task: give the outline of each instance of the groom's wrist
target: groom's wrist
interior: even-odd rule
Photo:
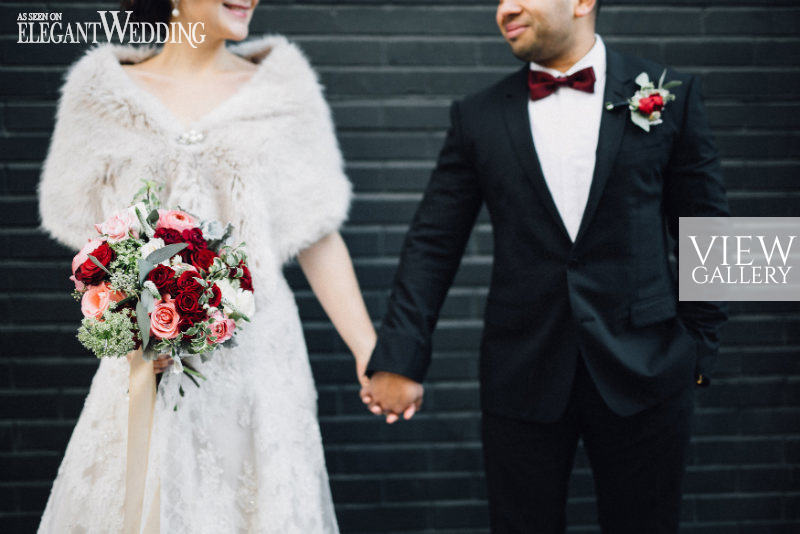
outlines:
[[[393,330],[384,329],[378,334],[378,339],[366,370],[366,374],[369,378],[375,373],[381,371],[402,375],[422,384],[430,361],[430,347],[416,338]]]

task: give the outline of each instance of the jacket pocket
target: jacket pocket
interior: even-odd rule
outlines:
[[[671,294],[665,294],[637,300],[630,304],[630,320],[632,325],[636,327],[641,327],[665,321],[674,317],[677,315],[677,308],[676,297]]]

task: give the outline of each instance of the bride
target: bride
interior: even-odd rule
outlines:
[[[199,369],[208,379],[197,389],[181,374],[163,372],[156,399],[141,518],[142,532],[195,533],[334,533],[337,529],[317,418],[317,397],[295,301],[280,267],[295,256],[328,316],[355,357],[357,377],[365,386],[363,372],[376,339],[346,249],[338,231],[348,212],[351,195],[328,108],[315,75],[301,51],[280,35],[245,40],[255,0],[183,0],[179,2],[131,0],[122,4],[140,21],[205,22],[205,41],[195,49],[187,43],[166,43],[163,47],[102,44],[89,50],[68,69],[59,101],[55,127],[39,185],[41,227],[56,240],[77,252],[94,232],[93,224],[129,204],[144,178],[165,183],[159,197],[164,207],[178,206],[201,217],[232,222],[247,249],[258,309],[234,348],[223,348]],[[129,361],[102,359],[55,480],[39,529],[41,533],[110,533],[124,530]],[[168,368],[164,360],[155,365],[155,372]]]

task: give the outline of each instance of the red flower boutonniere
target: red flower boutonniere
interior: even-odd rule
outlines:
[[[661,115],[667,103],[676,99],[675,95],[671,93],[670,89],[678,86],[683,82],[675,80],[665,83],[666,68],[661,75],[657,87],[650,79],[646,72],[640,73],[634,81],[641,87],[627,102],[616,104],[610,102],[606,103],[606,110],[612,110],[617,106],[627,104],[631,112],[631,121],[649,133],[651,127],[662,123]]]

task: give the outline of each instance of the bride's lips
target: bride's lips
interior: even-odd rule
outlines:
[[[231,2],[224,2],[223,5],[230,14],[237,17],[244,19],[247,17],[250,10],[250,4],[242,5],[244,4],[238,4]]]
[[[505,26],[506,34],[506,38],[511,39],[515,38],[522,34],[526,30],[528,26],[523,24],[512,23]]]

